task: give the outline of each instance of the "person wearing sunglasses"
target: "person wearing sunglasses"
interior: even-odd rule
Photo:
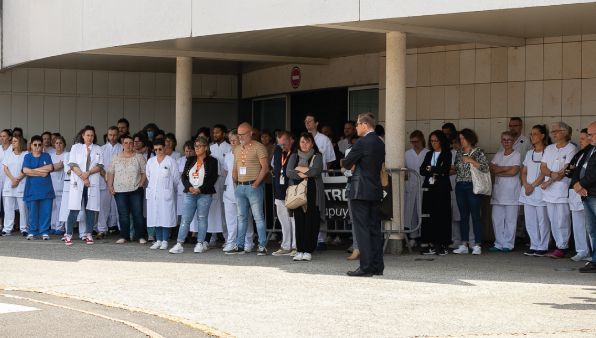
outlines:
[[[503,147],[502,151],[497,152],[494,157],[489,166],[490,171],[495,177],[491,200],[492,210],[492,220],[495,239],[494,246],[488,249],[491,252],[509,252],[513,250],[515,242],[515,234],[519,205],[520,184],[519,175],[521,163],[521,156],[519,152],[513,149],[514,136],[510,131],[506,131],[501,134],[501,143]]]
[[[180,176],[175,159],[165,154],[165,143],[163,139],[154,140],[153,147],[153,151],[157,155],[148,160],[145,170],[148,182],[146,190],[147,208],[147,228],[155,228],[156,240],[150,249],[167,250],[171,228],[176,227],[176,189]]]
[[[55,195],[50,174],[54,169],[52,160],[49,154],[43,151],[43,140],[41,136],[36,135],[31,138],[31,152],[24,157],[22,171],[27,177],[23,199],[27,204],[29,220],[29,231],[28,240],[32,239],[36,236],[42,236],[42,240],[50,240],[49,233],[53,202]]]
[[[546,202],[543,201],[541,184],[544,182],[545,176],[540,170],[541,162],[545,148],[550,142],[547,129],[545,125],[536,125],[532,127],[530,134],[530,142],[532,143],[533,149],[527,152],[524,159],[521,175],[522,188],[520,192],[519,202],[522,203],[524,210],[524,216],[526,229],[530,238],[530,248],[524,252],[524,255],[540,257],[546,255],[550,239],[550,224],[547,213],[546,206]]]

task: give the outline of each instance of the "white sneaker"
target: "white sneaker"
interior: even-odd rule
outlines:
[[[177,243],[176,245],[169,250],[169,253],[174,254],[179,254],[183,253],[184,250],[182,245],[181,243]]]
[[[299,252],[297,252],[295,256],[293,258],[294,261],[302,261],[303,259],[303,253]]]
[[[143,238],[142,238],[140,239],[139,240],[139,244],[146,244],[147,242],[147,240]]]
[[[253,249],[253,247],[251,247],[245,246],[244,252],[247,253],[251,253]]]
[[[291,253],[290,254],[291,257],[295,257],[297,253],[297,250],[296,249],[292,249]]]
[[[472,254],[475,255],[481,255],[482,251],[481,247],[479,245],[475,245],[472,249]]]
[[[114,243],[118,244],[122,244],[126,243],[126,239],[122,238],[119,239]]]
[[[571,257],[571,260],[578,262],[583,260],[588,257],[588,255],[584,255],[584,254],[579,253],[575,255],[576,256]]]
[[[460,245],[457,249],[453,250],[453,253],[456,254],[468,254],[469,252],[469,250],[467,246],[465,245]]]
[[[311,261],[312,257],[310,253],[303,253],[302,258],[303,261]]]
[[[160,246],[159,249],[162,250],[166,250],[168,247],[168,242],[166,241],[162,241]]]
[[[223,248],[223,252],[230,252],[234,250],[235,250],[236,246],[235,243],[228,243],[226,244],[225,244]]]
[[[150,248],[151,250],[155,250],[159,248],[161,245],[161,241],[155,241],[151,247]]]
[[[193,252],[196,253],[202,253],[204,251],[203,248],[203,242],[198,242],[195,246]]]
[[[203,252],[204,252],[209,250],[211,246],[208,242],[204,241],[203,244]]]

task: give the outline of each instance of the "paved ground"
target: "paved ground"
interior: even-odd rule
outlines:
[[[549,336],[596,337],[596,274],[579,274],[576,269],[584,264],[566,260],[526,257],[518,253],[436,257],[432,260],[424,260],[420,255],[387,256],[385,276],[370,278],[348,278],[344,272],[354,267],[356,263],[347,262],[342,251],[330,251],[316,255],[311,263],[293,263],[288,257],[226,256],[216,249],[203,254],[192,254],[190,246],[183,255],[172,255],[137,244],[115,245],[112,240],[100,241],[88,247],[78,241],[70,248],[57,241],[24,241],[21,237],[0,238],[0,285],[4,287],[28,288],[40,290],[47,294],[83,298],[100,303],[119,304],[157,314],[165,314],[190,320],[199,328],[212,327],[211,334],[247,337],[312,336],[361,336],[374,337],[419,336],[458,337],[511,336],[542,337]],[[0,328],[8,322],[16,328],[32,311],[21,315],[0,314]],[[131,311],[115,310],[104,312],[119,318]],[[40,308],[39,304],[23,302],[19,304]],[[0,303],[10,302],[9,298],[0,296]],[[22,293],[23,297],[44,294]]]

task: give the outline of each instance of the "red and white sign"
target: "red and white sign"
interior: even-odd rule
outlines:
[[[295,66],[294,66],[291,71],[291,82],[292,88],[296,89],[300,86],[301,80],[301,71],[299,67]]]

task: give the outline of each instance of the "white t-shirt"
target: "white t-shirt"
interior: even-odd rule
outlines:
[[[542,162],[546,164],[548,169],[554,172],[563,169],[571,160],[577,151],[576,147],[573,144],[569,143],[564,147],[559,149],[554,143],[546,147],[543,155]],[[568,193],[570,178],[565,177],[560,180],[552,184],[543,191],[543,201],[551,203],[568,203]],[[549,181],[550,177],[546,177],[544,181]]]
[[[123,151],[123,147],[119,142],[114,145],[109,143],[105,143],[101,148],[103,157],[103,162],[104,170],[107,171],[113,158],[119,154]],[[99,181],[100,189],[104,190],[107,188],[106,179],[102,177]]]
[[[323,157],[323,170],[327,170],[327,163],[332,162],[336,160],[336,158],[332,142],[327,136],[319,132],[314,135],[314,139],[317,146]]]
[[[205,174],[205,167],[203,163],[197,172],[196,168],[196,164],[189,169],[188,175],[190,184],[196,189],[202,186],[204,182]]]
[[[405,156],[405,164],[406,168],[411,169],[419,173],[420,167],[423,162],[425,157],[429,150],[427,148],[423,148],[418,155],[413,148],[406,151]],[[419,189],[417,185],[423,183],[417,181],[411,174],[405,184],[405,192],[415,192]]]
[[[491,204],[500,205],[519,205],[520,184],[519,171],[517,175],[511,176],[495,176],[495,180],[491,200]],[[490,163],[500,166],[521,166],[520,153],[514,150],[511,154],[505,155],[503,151],[498,152]]]
[[[531,184],[533,182],[540,176],[540,166],[543,155],[543,152],[538,153],[533,150],[529,150],[526,154],[523,164],[527,171],[526,176],[526,181]],[[543,195],[541,186],[535,187],[531,195],[527,196],[523,187],[521,187],[520,192],[519,202],[533,206],[546,206],[546,204],[543,200],[542,193]]]

